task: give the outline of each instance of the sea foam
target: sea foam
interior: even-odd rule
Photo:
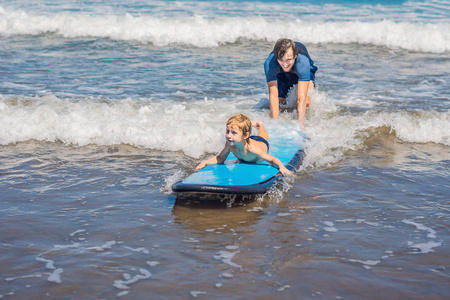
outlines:
[[[312,44],[327,43],[339,43],[344,44],[355,43],[367,45],[373,45],[419,52],[445,53],[450,51],[450,22],[438,22],[434,23],[384,20],[360,21],[339,21],[313,20],[299,16],[288,21],[262,16],[227,16],[207,17],[200,15],[174,17],[166,16],[119,14],[100,15],[96,14],[60,12],[54,13],[38,13],[0,7],[0,36],[56,34],[68,39],[89,37],[94,38],[106,38],[123,41],[131,41],[158,46],[164,46],[178,44],[199,47],[215,47],[229,43],[236,43],[243,39],[247,40],[275,42],[280,36],[289,36],[293,39]]]
[[[346,151],[359,149],[364,145],[364,141],[375,128],[385,127],[403,141],[415,143],[434,143],[450,146],[450,116],[448,112],[431,111],[415,112],[402,111],[394,112],[386,112],[382,110],[371,110],[363,114],[357,115],[342,112],[319,93],[315,97],[309,113],[306,127],[302,128],[290,113],[283,113],[278,120],[271,119],[266,110],[255,110],[250,103],[246,109],[239,100],[219,99],[210,102],[196,101],[187,102],[147,99],[131,99],[103,101],[91,98],[79,100],[62,99],[52,96],[25,98],[0,98],[0,145],[7,145],[32,140],[62,143],[66,145],[80,147],[89,145],[106,146],[125,144],[140,148],[168,151],[183,151],[186,155],[197,159],[211,153],[217,153],[224,145],[224,124],[229,117],[237,112],[241,112],[253,119],[260,119],[265,123],[270,135],[282,138],[300,138],[298,130],[303,130],[308,138],[306,142],[306,156],[302,167],[329,165],[341,159]]]
[[[387,128],[391,133],[404,142],[417,143],[432,143],[450,146],[450,116],[449,111],[420,111],[387,111],[380,109],[372,109],[362,114],[356,114],[342,111],[341,107],[337,106],[334,100],[328,97],[326,93],[315,91],[312,95],[312,104],[307,119],[307,125],[304,129],[307,137],[305,155],[301,168],[305,169],[331,165],[343,158],[347,150],[358,150],[364,147],[364,141],[379,128]]]

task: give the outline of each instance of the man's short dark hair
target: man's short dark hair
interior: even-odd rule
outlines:
[[[298,48],[294,41],[290,39],[284,38],[280,38],[276,43],[274,47],[273,52],[276,58],[278,59],[282,59],[282,58],[288,50],[288,49],[292,48],[295,58],[298,54]]]

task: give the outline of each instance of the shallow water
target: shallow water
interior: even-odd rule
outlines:
[[[2,216],[1,220],[3,285],[1,295],[22,298],[113,298],[117,296],[164,298],[216,297],[265,299],[275,297],[282,299],[307,298],[380,298],[444,299],[448,293],[449,271],[445,263],[449,250],[447,241],[449,234],[448,170],[449,161],[435,161],[434,156],[448,152],[445,146],[400,144],[392,136],[382,143],[371,141],[366,151],[349,154],[347,158],[333,167],[302,174],[293,182],[284,182],[284,186],[258,199],[226,205],[231,199],[203,204],[178,199],[167,191],[165,180],[187,163],[181,154],[141,150],[126,146],[74,148],[45,143],[32,142],[2,148]]]

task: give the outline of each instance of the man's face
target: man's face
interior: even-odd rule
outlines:
[[[294,64],[296,57],[294,57],[294,53],[292,48],[289,48],[281,59],[278,59],[278,62],[282,68],[284,72],[289,72],[292,68]]]

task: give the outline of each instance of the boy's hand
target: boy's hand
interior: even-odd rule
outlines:
[[[202,169],[206,166],[205,162],[201,162],[195,169],[195,171],[198,171]]]
[[[284,167],[280,168],[280,172],[281,172],[283,176],[289,176],[293,177],[295,175],[294,172],[291,171],[287,169],[287,168],[283,166]]]

